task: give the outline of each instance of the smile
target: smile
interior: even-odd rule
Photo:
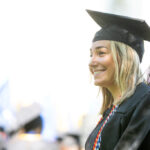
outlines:
[[[102,70],[98,71],[94,71],[94,75],[97,75],[105,71],[106,70]]]

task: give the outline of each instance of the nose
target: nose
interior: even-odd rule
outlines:
[[[97,66],[98,62],[98,57],[94,55],[91,57],[91,59],[89,63],[89,67],[92,67]]]

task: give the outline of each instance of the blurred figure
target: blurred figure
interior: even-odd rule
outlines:
[[[43,125],[43,121],[41,115],[41,111],[40,107],[36,104],[33,104],[33,105],[22,109],[19,113],[18,117],[21,123],[20,122],[21,126],[17,129],[19,130],[11,132],[10,136],[11,136],[8,142],[7,147],[8,150],[54,150],[56,149],[54,144],[44,141],[41,135]],[[22,121],[21,119],[22,117]],[[25,124],[22,124],[23,123]]]
[[[60,149],[61,150],[80,150],[80,138],[78,134],[66,133],[68,134],[66,134],[61,138],[59,138],[59,141],[60,145],[59,143]]]
[[[6,150],[6,138],[7,136],[5,132],[3,127],[0,127],[0,150]]]

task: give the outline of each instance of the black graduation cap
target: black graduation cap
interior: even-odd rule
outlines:
[[[142,59],[144,51],[144,40],[150,41],[150,28],[147,23],[143,20],[119,15],[107,13],[100,12],[89,10],[87,10],[88,13],[93,19],[102,29],[97,32],[94,37],[93,42],[100,40],[109,40],[122,42],[132,47],[137,53],[140,59],[141,62],[142,60]]]

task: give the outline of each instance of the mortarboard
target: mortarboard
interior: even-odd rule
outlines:
[[[16,120],[15,124],[16,122],[15,128],[10,129],[12,128],[10,128],[8,132],[10,136],[17,132],[17,131],[23,127],[25,127],[27,131],[28,130],[31,128],[30,123],[31,123],[36,120],[39,122],[39,117],[41,113],[42,109],[40,105],[40,104],[35,102],[35,103],[32,104],[28,106],[24,107],[23,107],[18,111],[16,113]],[[34,124],[33,126],[35,126]]]
[[[23,107],[16,113],[17,121],[20,127],[25,125],[26,124],[30,122],[39,116],[41,112],[41,108],[40,104],[39,104],[35,102],[33,103],[29,106]]]
[[[128,45],[134,49],[137,53],[140,59],[140,63],[142,60],[142,59],[144,52],[144,40],[150,41],[150,28],[147,23],[143,20],[119,15],[107,13],[100,12],[89,10],[87,10],[88,13],[93,19],[101,28],[95,35],[93,39],[93,42],[100,40],[108,40],[122,42]]]

